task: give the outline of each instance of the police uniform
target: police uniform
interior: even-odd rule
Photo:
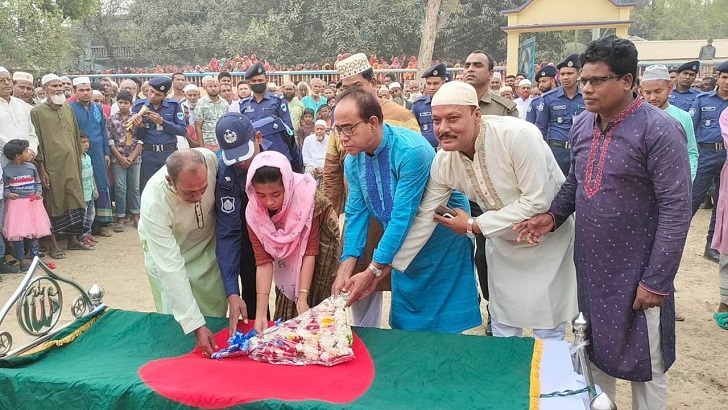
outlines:
[[[543,95],[532,100],[529,105],[527,109],[526,116],[525,120],[535,125],[537,110]],[[535,77],[535,83],[538,87],[538,81],[542,78],[550,78],[555,79],[558,72],[556,68],[551,65],[547,65],[538,72]]]
[[[282,97],[265,91],[260,101],[256,100],[255,94],[252,94],[248,97],[240,101],[239,105],[241,113],[247,117],[253,122],[272,116],[278,116],[289,128],[294,129],[292,122],[287,100]],[[245,76],[246,80],[253,76],[262,75],[266,73],[262,64],[259,61],[246,71]]]
[[[683,93],[678,91],[677,85],[676,85],[669,96],[669,103],[685,111],[689,111],[693,104],[695,103],[697,95],[702,92],[690,87],[689,87],[687,91]],[[692,61],[679,66],[676,70],[678,74],[683,71],[690,70],[696,73],[698,72],[700,65],[699,61]]]
[[[255,257],[245,221],[245,212],[248,202],[248,198],[245,189],[248,171],[234,164],[251,159],[255,150],[254,131],[252,123],[245,116],[238,113],[226,113],[219,120],[216,126],[216,135],[221,150],[215,194],[216,234],[216,253],[226,295],[240,295],[247,305],[249,319],[255,318],[256,308],[256,289],[255,282],[256,270]],[[263,138],[259,151],[271,150],[271,143]],[[242,283],[242,293],[239,285],[238,280]]]
[[[693,183],[692,198],[692,211],[694,216],[713,182],[715,184],[715,192],[714,203],[718,204],[720,187],[720,174],[726,160],[726,152],[719,123],[720,114],[728,107],[728,99],[723,99],[717,94],[717,90],[698,94],[695,101],[688,112],[692,116],[699,153],[697,172]],[[709,253],[715,227],[716,213],[717,206],[713,206],[707,237],[706,253]],[[715,70],[719,73],[728,72],[728,60],[719,65]]]
[[[536,108],[536,117],[535,124],[539,129],[551,150],[564,175],[568,174],[571,163],[571,158],[569,136],[570,130],[576,117],[583,112],[586,108],[580,91],[577,86],[577,92],[571,100],[565,93],[563,87],[559,87],[544,94]],[[558,70],[565,67],[579,68],[578,55],[573,54],[562,60],[557,66]]]
[[[421,96],[413,102],[411,110],[417,121],[420,127],[420,132],[435,149],[440,144],[434,134],[431,107],[431,96]],[[422,74],[422,78],[440,77],[446,82],[446,65],[443,62],[430,68]]]
[[[164,165],[167,157],[177,150],[177,135],[186,135],[186,126],[183,109],[177,100],[165,98],[156,110],[148,99],[137,99],[131,110],[132,115],[138,113],[143,106],[147,106],[150,112],[155,112],[161,116],[163,124],[157,125],[145,116],[143,118],[144,127],[133,127],[133,133],[143,144],[141,172],[141,186]],[[149,81],[149,86],[158,91],[165,93],[171,88],[172,80],[167,77],[156,77]]]

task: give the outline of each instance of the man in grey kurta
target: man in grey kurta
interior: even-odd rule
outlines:
[[[637,71],[637,50],[629,40],[609,36],[590,43],[581,58],[583,68],[581,74],[582,90],[587,111],[578,117],[571,132],[572,158],[571,170],[549,211],[515,227],[530,241],[562,224],[572,214],[576,215],[575,256],[579,308],[586,315],[591,331],[590,359],[593,364],[595,380],[613,400],[616,392],[616,378],[632,381],[633,409],[666,409],[666,372],[675,360],[675,334],[673,281],[678,269],[691,220],[691,178],[684,131],[679,123],[662,110],[639,99],[631,90]]]

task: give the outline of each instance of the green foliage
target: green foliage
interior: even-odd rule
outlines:
[[[632,15],[635,22],[630,31],[631,34],[650,40],[704,39],[708,37],[721,38],[728,36],[728,27],[725,23],[728,19],[728,0],[714,0],[710,1],[698,0],[655,0],[640,2]]]
[[[12,69],[21,69],[38,74],[46,70],[56,70],[68,68],[75,66],[75,50],[72,32],[72,24],[66,21],[62,10],[58,7],[42,2],[31,0],[14,0],[9,2],[0,3],[0,52],[3,64]]]

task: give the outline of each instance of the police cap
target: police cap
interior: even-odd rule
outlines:
[[[565,58],[555,66],[559,70],[564,67],[571,68],[580,69],[579,56],[578,54],[571,54]]]
[[[547,77],[554,78],[555,78],[557,74],[557,70],[554,66],[550,65],[547,65],[537,72],[535,76],[535,81],[537,81],[541,78]]]
[[[440,63],[431,67],[424,72],[421,77],[423,78],[438,77],[445,78],[447,75],[446,66],[444,63]]]
[[[728,61],[726,61],[720,64],[716,67],[716,71],[720,73],[728,73]]]
[[[168,77],[164,76],[158,76],[160,77],[155,77],[149,80],[149,86],[160,92],[166,93],[170,90],[172,83],[172,79]]]
[[[683,64],[678,67],[677,66],[676,72],[679,73],[683,71],[690,70],[696,73],[697,73],[700,67],[700,62],[696,60],[694,61],[690,61]]]
[[[247,80],[254,76],[264,74],[262,75],[266,74],[266,72],[264,66],[261,62],[257,62],[252,66],[245,72],[245,79]]]

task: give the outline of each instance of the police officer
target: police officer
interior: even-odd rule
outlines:
[[[132,117],[134,128],[134,135],[143,142],[141,173],[141,182],[139,186],[143,187],[148,179],[165,164],[166,159],[177,149],[177,135],[186,135],[186,127],[183,110],[179,102],[172,99],[165,98],[172,85],[172,79],[163,76],[150,79],[146,99],[137,99],[131,110],[132,115],[138,113],[145,105],[149,111],[141,117],[137,116]]]
[[[266,150],[279,151],[274,144],[264,138],[260,131],[255,130],[250,119],[239,113],[226,113],[218,121],[216,127],[216,136],[221,151],[215,195],[216,219],[216,253],[228,302],[231,322],[239,317],[254,319],[256,310],[256,268],[254,252],[249,238],[245,220],[245,210],[249,199],[245,191],[247,171],[255,155]],[[242,293],[238,283],[239,278],[242,285]]]
[[[697,95],[694,103],[688,111],[692,118],[699,151],[699,155],[697,171],[693,184],[692,199],[692,211],[694,216],[713,182],[715,185],[715,195],[714,202],[718,204],[720,185],[720,174],[726,160],[726,152],[719,124],[719,119],[723,111],[728,105],[728,60],[717,66],[717,82],[718,86],[715,90]],[[708,231],[704,257],[717,263],[719,258],[719,252],[711,248],[711,244],[715,227],[717,205],[714,206]]]
[[[472,85],[476,90],[482,115],[498,115],[519,117],[519,113],[516,104],[512,101],[490,92],[490,81],[494,67],[494,60],[490,54],[481,50],[475,50],[468,56],[464,65],[463,76],[463,81]]]
[[[294,129],[291,119],[290,112],[287,101],[282,97],[266,92],[268,84],[265,69],[262,63],[258,62],[246,70],[245,77],[251,89],[251,95],[240,102],[240,112],[250,119],[253,122],[269,117],[274,116],[280,117],[290,129]]]
[[[422,78],[426,78],[425,95],[424,95],[415,100],[412,106],[412,112],[420,126],[421,133],[430,143],[435,149],[439,144],[434,134],[432,126],[433,125],[430,102],[432,97],[446,81],[446,65],[442,63],[431,67],[423,73]]]
[[[537,108],[540,103],[544,93],[546,93],[557,87],[556,77],[558,70],[553,65],[547,65],[540,70],[535,76],[535,80],[538,88],[541,91],[542,95],[532,100],[527,109],[526,120],[531,123],[535,123],[536,120]]]
[[[572,54],[557,64],[562,84],[561,86],[544,94],[536,109],[536,124],[553,153],[564,175],[568,174],[570,166],[570,154],[569,133],[575,118],[585,110],[584,102],[578,86],[578,73],[580,66],[578,54]]]
[[[698,94],[701,92],[691,87],[696,78],[700,65],[699,61],[691,61],[679,66],[676,70],[678,74],[675,86],[669,97],[669,104],[673,105],[685,111],[689,111],[695,101]]]

